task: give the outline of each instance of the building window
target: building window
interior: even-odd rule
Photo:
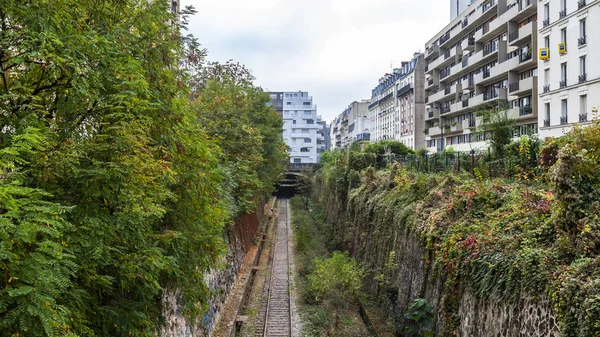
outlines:
[[[561,11],[566,11],[567,4],[567,0],[563,0],[559,1],[561,2]]]
[[[293,120],[293,124],[296,124],[296,120]]]
[[[286,102],[286,105],[291,106],[292,104],[292,102]]]
[[[550,112],[551,114],[550,107],[550,103],[545,103],[545,117],[544,126],[550,126]]]
[[[586,73],[586,58],[587,57],[583,56],[581,57],[580,58],[580,75],[585,75]]]
[[[561,83],[561,86],[566,86],[567,76],[567,64],[566,62],[561,64],[561,81],[564,83]]]
[[[567,30],[568,29],[564,28],[562,29],[561,30],[561,43],[566,43],[567,41]]]
[[[561,124],[567,124],[568,122],[568,106],[567,101],[568,100],[564,99],[562,100],[561,101],[561,107],[562,111],[561,118]]]
[[[306,124],[314,124],[314,120],[312,119],[307,119],[306,122]]]
[[[300,164],[301,163],[301,159],[299,158],[294,158],[294,164]]]
[[[304,143],[312,143],[312,139],[310,138],[304,138]]]
[[[544,39],[544,44],[545,48],[550,48],[550,36],[546,36]]]
[[[580,25],[579,23],[580,31],[580,37],[585,37],[586,35],[586,21],[587,20],[584,19],[580,20]]]
[[[304,133],[309,133],[309,129],[301,129],[301,132]]]
[[[544,20],[549,21],[550,13],[549,4],[545,4],[544,7]]]
[[[311,102],[303,102],[303,106],[310,106],[311,104]]]
[[[303,153],[310,152],[310,150],[311,149],[304,147],[300,149],[300,152],[305,152]]]
[[[580,114],[585,115],[583,114],[587,114],[587,95],[581,95],[580,98]]]

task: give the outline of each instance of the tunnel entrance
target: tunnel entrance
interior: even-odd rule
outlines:
[[[291,198],[300,192],[303,184],[309,182],[305,181],[308,179],[305,171],[313,171],[313,165],[307,164],[300,165],[302,166],[290,164],[287,169],[286,173],[282,175],[282,179],[276,185],[276,189],[274,194],[278,197],[285,198]]]

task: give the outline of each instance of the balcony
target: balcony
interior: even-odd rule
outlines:
[[[449,133],[462,132],[463,128],[463,122],[459,123],[454,122],[450,124],[450,127],[448,131]]]
[[[484,57],[492,53],[493,52],[497,51],[498,47],[498,45],[494,43],[490,44],[488,44],[484,46],[483,53],[483,57]]]
[[[509,86],[509,92],[514,95],[516,95],[524,93],[528,93],[532,92],[534,87],[537,87],[537,76],[532,76],[527,78],[526,78],[510,85]],[[516,84],[516,89],[515,87]]]
[[[427,48],[425,55],[425,59],[429,59],[439,54],[439,45],[437,44],[433,44],[433,45]]]
[[[533,1],[531,0],[523,0],[519,1],[519,11],[523,11],[524,10],[533,4]]]
[[[515,92],[519,90],[519,82],[515,82],[517,83],[513,83],[509,84],[509,93],[511,93]]]
[[[579,122],[587,122],[588,120],[587,116],[588,114],[586,113],[582,113],[584,114],[579,114]]]
[[[474,40],[473,36],[462,41],[461,46],[463,50],[467,50],[471,51],[474,50],[475,44],[475,38]]]
[[[586,36],[585,36],[578,38],[578,46],[580,47],[586,45]]]
[[[543,93],[547,93],[550,92],[550,85],[547,85],[543,86]]]
[[[480,94],[470,98],[469,97],[468,104],[471,107],[475,107],[483,103],[483,95]]]
[[[550,121],[549,119],[545,119],[544,121],[543,119],[543,123],[544,127],[549,127],[550,125]]]
[[[587,74],[582,74],[580,75],[579,75],[578,79],[578,83],[585,83],[587,80]]]
[[[483,93],[483,103],[489,103],[493,101],[500,100],[505,101],[507,98],[507,92],[506,88],[495,88],[494,90],[488,91]]]
[[[578,3],[578,9],[580,9],[586,6],[586,1],[584,0],[579,0]]]
[[[429,128],[428,132],[430,137],[438,136],[442,134],[442,130],[439,126],[436,126]]]
[[[446,78],[447,77],[451,74],[451,70],[448,68],[441,70],[440,73],[440,79]]]
[[[566,17],[567,15],[566,9],[562,9],[564,10],[559,11],[559,19],[562,19]]]
[[[439,109],[429,109],[426,119],[426,120],[430,121],[429,120],[439,119],[440,114]]]
[[[450,39],[450,32],[447,32],[439,38],[439,43],[440,47],[442,45]]]
[[[370,133],[361,133],[356,136],[356,141],[370,141]]]
[[[533,114],[533,110],[531,106],[530,105],[526,105],[519,108],[519,116],[528,116]]]
[[[451,111],[451,107],[449,106],[441,106],[440,109],[440,114],[442,115],[450,112]]]
[[[537,26],[534,30],[534,22],[531,22],[526,25],[520,28],[514,32],[509,35],[509,46],[516,46],[523,45],[525,41],[530,41],[533,35],[537,33]]]
[[[559,88],[566,88],[567,86],[567,81],[565,80],[561,80],[559,83]]]
[[[562,116],[564,117],[560,117],[560,124],[563,125],[568,124],[568,117],[566,116]]]

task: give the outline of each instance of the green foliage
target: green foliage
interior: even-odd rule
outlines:
[[[481,105],[476,112],[477,116],[482,116],[485,122],[481,124],[481,125],[477,131],[484,134],[489,135],[489,139],[490,147],[496,158],[505,158],[506,150],[506,146],[513,140],[513,131],[517,124],[515,119],[508,116],[508,108],[504,106],[497,107]]]
[[[314,272],[307,276],[311,286],[312,292],[317,299],[331,296],[335,292],[339,292],[349,298],[356,296],[361,287],[362,277],[363,273],[354,260],[344,253],[334,252],[331,258],[326,259],[316,258],[313,260],[314,266]]]
[[[442,283],[443,291],[439,311],[444,334],[453,335],[458,325],[458,296],[467,284],[479,297],[502,301],[515,301],[525,295],[552,300],[563,336],[595,336],[599,334],[600,308],[597,285],[600,278],[597,258],[600,251],[600,168],[600,125],[596,123],[586,128],[576,128],[561,139],[542,144],[542,160],[548,168],[548,179],[540,179],[534,154],[541,146],[536,139],[525,137],[506,147],[505,158],[512,163],[515,174],[521,179],[491,179],[484,169],[475,168],[476,177],[464,174],[421,174],[396,165],[380,171],[370,166],[360,171],[360,183],[349,184],[349,162],[337,156],[315,174],[315,200],[326,210],[331,229],[341,240],[339,249],[351,251],[358,262],[374,276],[365,278],[365,288],[387,308],[391,317],[409,310],[395,299],[405,280],[397,275],[405,272],[401,264],[407,263],[405,247],[412,247],[412,238],[417,238],[426,249],[424,258],[431,271],[427,275]],[[555,155],[543,152],[551,148]]]
[[[404,331],[410,335],[408,336],[416,336],[431,337],[436,334],[432,331],[433,325],[433,319],[434,315],[433,312],[434,308],[425,299],[417,298],[410,305],[407,313],[403,316],[410,322]]]
[[[202,89],[202,117],[212,113],[232,124],[217,141],[209,138],[214,129],[200,117],[197,105],[191,105],[189,83],[206,65],[196,40],[179,33],[193,9],[184,9],[182,23],[167,9],[168,2],[139,0],[103,1],[58,0],[52,1],[5,1],[0,1],[0,144],[0,201],[0,269],[0,336],[155,336],[162,322],[162,296],[167,288],[181,288],[180,303],[185,314],[193,318],[204,314],[209,297],[203,276],[224,252],[223,231],[233,217],[250,209],[249,201],[276,182],[286,157],[280,136],[282,120],[272,109],[266,107],[267,96],[249,83],[212,82]],[[235,108],[232,99],[243,98]],[[239,107],[244,116],[234,114]]]

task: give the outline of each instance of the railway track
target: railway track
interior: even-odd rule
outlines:
[[[279,199],[279,218],[277,222],[275,233],[276,237],[275,243],[272,251],[270,271],[268,281],[263,290],[263,301],[260,316],[263,320],[256,331],[256,336],[269,336],[273,337],[280,336],[284,336],[288,337],[292,336],[292,318],[290,286],[290,249],[288,239],[289,222],[288,217],[289,201],[286,199]]]

